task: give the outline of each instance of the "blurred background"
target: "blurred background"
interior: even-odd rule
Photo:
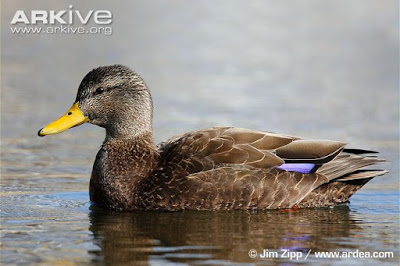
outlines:
[[[113,64],[124,64],[138,72],[144,78],[152,93],[155,107],[154,116],[155,139],[159,142],[181,132],[214,126],[237,126],[311,138],[339,140],[350,143],[350,147],[377,150],[390,162],[380,166],[391,171],[388,175],[376,178],[365,186],[356,202],[373,207],[373,212],[351,205],[364,216],[349,219],[373,218],[379,209],[390,208],[381,215],[383,220],[398,224],[399,180],[399,50],[398,1],[358,0],[245,1],[186,1],[180,0],[158,1],[27,1],[3,0],[1,4],[1,137],[2,189],[1,194],[4,230],[3,246],[9,261],[15,263],[17,253],[23,253],[22,262],[60,257],[56,247],[66,247],[60,244],[78,239],[83,246],[76,250],[71,246],[67,251],[87,263],[87,250],[96,249],[88,230],[88,182],[95,155],[104,138],[104,129],[90,125],[84,125],[54,136],[38,139],[37,130],[62,115],[73,103],[79,83],[86,73],[97,66]],[[10,29],[10,23],[17,10],[23,10],[28,14],[33,10],[69,10],[69,5],[84,14],[91,10],[109,10],[113,13],[112,34],[14,34]],[[70,231],[60,231],[61,224],[48,223],[43,227],[38,226],[26,227],[26,223],[42,224],[46,221],[71,219]],[[381,232],[390,235],[390,248],[398,248],[398,229],[386,229]],[[54,232],[44,237],[40,232]],[[25,237],[14,232],[26,232]],[[348,210],[345,217],[353,214]]]

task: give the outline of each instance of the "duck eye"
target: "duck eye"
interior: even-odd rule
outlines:
[[[96,89],[96,93],[100,94],[104,92],[104,88],[102,87],[100,87]]]

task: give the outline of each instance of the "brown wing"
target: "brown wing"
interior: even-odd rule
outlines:
[[[175,137],[170,140],[159,145],[161,152],[161,156],[165,162],[169,162],[187,169],[188,174],[196,173],[228,165],[237,167],[263,169],[268,169],[278,167],[285,163],[312,163],[317,165],[321,165],[333,159],[343,148],[345,144],[338,142],[322,140],[301,140],[300,138],[253,130],[229,127],[217,127],[191,132]]]
[[[294,138],[263,132],[243,129],[224,127],[218,127],[188,133],[172,139],[160,147],[164,158],[175,163],[186,163],[192,160],[200,162],[205,166],[204,169],[193,169],[192,174],[203,170],[208,170],[221,165],[228,164],[257,167],[255,168],[267,168],[281,165],[284,161],[271,151],[277,148],[292,142]]]
[[[172,209],[220,209],[243,208],[289,208],[297,204],[316,188],[322,184],[329,182],[330,178],[318,173],[302,173],[277,169],[285,163],[307,163],[321,165],[331,160],[340,153],[343,148],[344,144],[338,142],[301,140],[300,138],[259,131],[228,127],[217,127],[187,133],[173,138],[159,145],[160,153],[162,160],[160,169],[154,173],[149,186],[153,190],[148,194],[152,200],[148,204],[158,202],[151,208]]]

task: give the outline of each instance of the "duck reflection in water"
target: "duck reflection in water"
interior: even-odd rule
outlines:
[[[95,245],[99,246],[101,250],[94,252],[96,259],[111,265],[119,264],[138,263],[146,264],[151,261],[192,263],[204,260],[226,262],[227,258],[232,262],[254,262],[258,260],[249,257],[248,253],[250,249],[255,249],[261,254],[265,248],[271,251],[279,251],[285,249],[306,253],[310,248],[314,251],[333,251],[340,248],[355,248],[349,244],[338,243],[337,238],[346,238],[361,230],[356,221],[351,218],[349,206],[339,206],[334,208],[312,209],[302,209],[284,212],[275,210],[254,212],[248,211],[228,211],[214,212],[210,211],[198,212],[194,211],[172,212],[149,212],[143,211],[128,213],[110,211],[93,205],[91,209],[90,218],[91,224],[90,229],[93,233]],[[279,261],[283,259],[275,258],[269,258],[270,262]]]

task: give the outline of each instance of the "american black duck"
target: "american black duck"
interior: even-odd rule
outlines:
[[[80,84],[75,102],[69,111],[58,120],[39,130],[39,136],[55,134],[86,122],[106,128],[106,137],[95,159],[90,182],[90,200],[96,204],[112,209],[128,211],[141,209],[148,210],[176,210],[191,209],[204,210],[237,209],[268,209],[334,206],[348,201],[350,197],[373,177],[385,174],[386,170],[368,170],[363,168],[385,160],[365,155],[376,152],[371,151],[345,148],[345,143],[326,140],[308,140],[297,137],[233,127],[217,127],[184,133],[158,145],[154,145],[152,124],[153,106],[150,91],[140,76],[125,66],[119,65],[111,65],[97,68],[88,73]]]

